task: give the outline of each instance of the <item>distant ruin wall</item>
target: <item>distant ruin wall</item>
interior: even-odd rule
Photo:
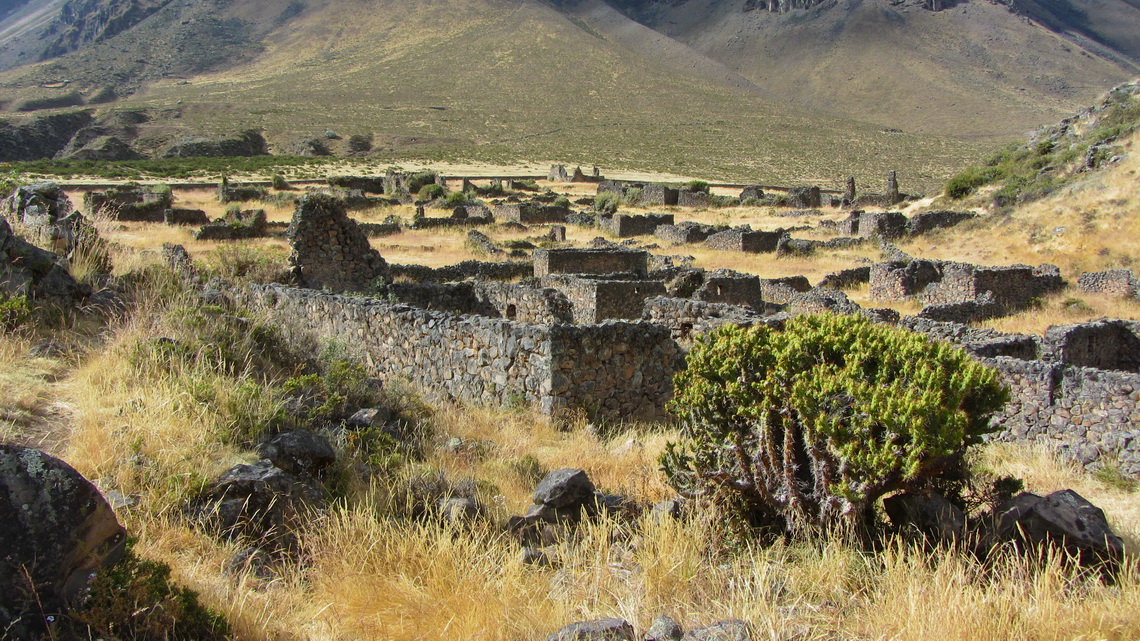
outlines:
[[[671,377],[682,365],[681,348],[669,337],[669,329],[648,324],[615,322],[588,326],[527,324],[500,319],[430,311],[376,299],[348,297],[277,285],[249,286],[242,302],[280,327],[287,341],[306,349],[323,339],[340,340],[361,357],[371,374],[382,378],[402,377],[436,400],[456,398],[473,404],[502,405],[522,400],[537,405],[544,413],[580,409],[596,420],[651,420],[664,417],[664,404],[672,395]]]

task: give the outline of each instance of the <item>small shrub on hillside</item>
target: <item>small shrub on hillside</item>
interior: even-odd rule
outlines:
[[[539,191],[540,187],[535,179],[526,179],[528,180],[518,181],[514,183],[515,188],[525,191]]]
[[[572,205],[571,201],[565,196],[559,196],[553,201],[552,205],[555,207],[560,207],[569,209]]]
[[[431,201],[445,196],[445,190],[443,186],[433,183],[431,184],[425,185],[418,190],[417,198],[421,201]]]
[[[354,134],[349,137],[348,142],[349,151],[353,153],[365,153],[372,150],[373,144],[373,136],[370,134],[365,135],[359,134]]]
[[[424,186],[428,185],[435,184],[438,176],[434,171],[424,171],[415,173],[408,177],[406,187],[409,193],[418,194]]]
[[[287,190],[291,189],[291,186],[284,176],[278,173],[272,174],[271,183],[274,190]]]
[[[140,558],[133,550],[133,542],[128,542],[126,555],[118,563],[96,574],[90,583],[84,603],[71,613],[65,627],[71,628],[75,638],[132,641],[221,641],[231,638],[228,623],[222,615],[202,605],[194,591],[171,583],[169,565]]]
[[[457,207],[475,203],[476,201],[464,192],[453,192],[448,194],[447,194],[443,201],[443,206],[448,207]]]
[[[622,199],[624,203],[631,205],[636,205],[640,198],[643,189],[632,187],[625,190]]]
[[[78,91],[72,91],[62,95],[40,98],[26,100],[16,107],[16,111],[23,112],[79,106],[83,104],[83,99],[81,95]]]
[[[610,192],[604,192],[596,196],[593,203],[594,210],[599,213],[613,214],[618,211],[620,204],[620,195]]]
[[[699,180],[694,180],[688,182],[683,185],[683,189],[694,192],[698,192],[709,193],[709,185],[707,182]]]
[[[813,531],[867,531],[869,506],[886,493],[904,488],[921,489],[941,474],[962,469],[965,450],[991,429],[987,419],[1009,399],[995,372],[971,360],[963,350],[929,340],[921,335],[876,324],[857,316],[802,316],[788,321],[784,331],[726,326],[701,339],[687,357],[687,368],[675,377],[676,393],[668,408],[683,422],[683,440],[668,445],[661,461],[670,484],[680,492],[726,508],[738,533],[753,525],[773,534]]]
[[[0,327],[5,331],[12,331],[22,326],[31,320],[33,315],[33,310],[29,300],[23,295],[8,295],[0,294]]]

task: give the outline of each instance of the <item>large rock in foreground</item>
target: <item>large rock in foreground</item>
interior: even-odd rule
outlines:
[[[35,449],[0,443],[0,602],[0,628],[3,638],[29,638],[42,626],[42,617],[63,612],[83,595],[91,575],[101,568],[117,562],[124,552],[126,537],[111,508],[95,487],[66,463]]]
[[[981,540],[984,550],[989,550],[1007,541],[1014,541],[1023,546],[1034,547],[1050,544],[1060,546],[1086,566],[1101,563],[1113,564],[1122,558],[1124,550],[1122,539],[1111,530],[1103,511],[1072,490],[1061,490],[1043,497],[1027,492],[1018,495],[996,511]]]

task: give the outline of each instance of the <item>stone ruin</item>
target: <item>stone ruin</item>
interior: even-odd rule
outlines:
[[[674,225],[674,214],[656,214],[652,213],[643,215],[615,214],[609,216],[601,215],[597,216],[597,226],[619,238],[624,238],[654,234],[658,227]]]
[[[853,179],[849,180],[848,186],[849,194],[854,197],[849,200],[851,207],[856,208],[876,207],[889,208],[908,199],[907,195],[900,192],[896,172],[891,170],[887,176],[887,187],[885,193],[879,194],[871,193],[855,196],[854,185]]]
[[[301,196],[286,235],[292,246],[290,261],[292,277],[302,286],[313,289],[327,289],[338,292],[348,291],[363,292],[372,290],[379,280],[388,277],[387,264],[377,251],[369,245],[367,237],[347,215],[344,207],[331,196],[315,193]]]
[[[550,224],[565,223],[570,212],[566,207],[546,205],[534,202],[519,203],[504,204],[495,207],[494,214],[495,219],[500,222],[513,222],[521,224]]]
[[[871,298],[882,300],[903,300],[917,298],[928,306],[923,315],[934,319],[967,322],[1005,315],[1028,307],[1039,297],[1062,288],[1064,283],[1056,266],[1042,265],[1035,268],[1023,265],[1000,267],[979,266],[963,263],[922,260],[879,262],[871,267],[869,278]]]
[[[224,217],[205,225],[195,233],[195,240],[232,240],[256,238],[267,236],[268,230],[268,224],[266,212],[262,209],[255,209],[251,210],[228,210]]]
[[[536,249],[531,261],[481,263],[474,260],[450,267],[386,266],[336,204],[311,195],[300,204],[290,232],[298,278],[309,290],[278,285],[250,287],[244,295],[249,305],[274,317],[290,340],[303,344],[326,336],[350,341],[374,375],[406,377],[432,398],[456,398],[475,403],[503,404],[523,400],[554,416],[577,411],[599,421],[663,418],[672,378],[694,338],[726,323],[780,327],[789,316],[806,313],[858,313],[959,345],[999,371],[1015,400],[994,421],[997,439],[1046,441],[1091,467],[1112,463],[1131,475],[1140,470],[1140,322],[1108,321],[1053,328],[1042,337],[983,330],[927,314],[900,318],[893,310],[863,309],[837,289],[867,281],[875,292],[918,297],[933,304],[999,304],[1005,309],[1022,305],[1062,283],[1055,267],[987,267],[917,260],[891,262],[836,272],[814,289],[806,278],[763,279],[727,270],[707,271],[612,244],[597,248]],[[381,275],[402,281],[383,285],[384,298],[353,298],[315,291],[364,291]],[[312,245],[336,247],[317,254]],[[345,257],[366,256],[358,265]]]
[[[91,191],[84,194],[84,211],[90,216],[109,214],[118,220],[125,221],[162,223],[172,225],[201,225],[211,222],[205,212],[198,209],[173,207],[173,193],[166,189],[128,183],[102,192]]]
[[[222,176],[216,193],[218,201],[222,203],[241,202],[263,199],[269,194],[266,188],[260,186],[239,184],[231,184],[226,176]]]
[[[1083,273],[1078,277],[1077,287],[1081,292],[1108,294],[1128,298],[1140,299],[1140,280],[1129,270],[1118,269],[1104,271]]]

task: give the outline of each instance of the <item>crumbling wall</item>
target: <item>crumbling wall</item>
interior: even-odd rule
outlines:
[[[540,278],[553,274],[633,274],[639,278],[645,278],[647,274],[648,253],[644,251],[621,249],[594,249],[564,248],[562,249],[536,249],[533,254],[534,268],[534,276]]]
[[[1132,298],[1140,298],[1140,282],[1130,270],[1119,269],[1096,272],[1084,272],[1079,276],[1077,286],[1081,291],[1091,293],[1101,293]]]
[[[558,290],[569,300],[573,311],[573,319],[576,324],[592,324],[611,319],[638,319],[642,317],[644,301],[648,297],[666,294],[665,285],[661,281],[586,278],[563,275],[556,275],[541,279],[544,285]]]
[[[514,222],[522,224],[541,224],[564,223],[570,212],[567,208],[558,206],[549,206],[536,203],[512,203],[495,207],[494,218],[499,222]]]
[[[713,234],[705,240],[705,245],[710,248],[719,250],[752,253],[762,253],[775,252],[781,238],[787,234],[782,228],[774,231],[756,231],[744,228],[737,228],[724,231]]]
[[[1012,401],[993,420],[999,431],[991,438],[1008,441],[1040,441],[1059,448],[1090,470],[1105,464],[1117,464],[1123,473],[1134,476],[1140,475],[1140,387],[1140,374],[1070,366],[1062,364],[1004,358],[995,358],[982,361],[998,369],[1003,381],[1011,390]]]
[[[313,193],[300,198],[291,223],[286,234],[292,246],[290,264],[294,279],[304,286],[316,289],[326,288],[332,291],[368,291],[379,279],[388,277],[388,266],[378,252],[370,246],[367,237],[347,215],[343,206],[333,197],[325,194]]]
[[[615,214],[608,218],[599,217],[599,226],[617,237],[622,238],[653,234],[657,228],[663,225],[673,225],[675,217],[671,214],[655,214],[637,215]]]
[[[348,297],[277,285],[251,286],[245,290],[244,303],[279,326],[286,340],[308,350],[322,340],[339,340],[361,357],[370,373],[381,378],[403,377],[433,399],[457,399],[476,404],[503,405],[522,401],[536,404],[544,413],[580,409],[596,419],[614,421],[662,418],[664,403],[672,396],[671,377],[683,365],[680,347],[670,338],[668,329],[643,323],[612,322],[590,326],[529,324],[479,316],[448,314],[370,298]]]
[[[550,411],[581,410],[588,416],[612,421],[657,420],[665,417],[664,405],[673,395],[672,376],[684,367],[684,357],[681,348],[671,337],[667,328],[647,323],[608,322],[600,325],[555,325],[550,328],[551,359],[552,367]]]

